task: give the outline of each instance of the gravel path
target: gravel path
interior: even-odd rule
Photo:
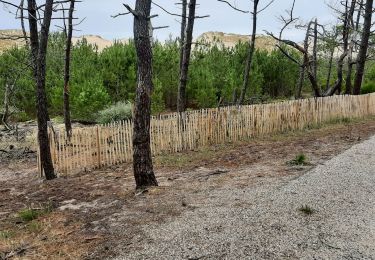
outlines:
[[[136,245],[117,259],[313,259],[375,259],[375,136],[369,140],[355,146],[338,156],[326,162],[304,175],[293,179],[285,177],[263,183],[259,185],[242,188],[230,185],[205,193],[205,201],[193,205],[194,209],[187,211],[178,217],[167,220],[165,224],[157,226],[142,226],[147,238],[136,237],[131,242]],[[313,214],[309,215],[299,210],[305,205],[314,210]],[[247,174],[245,170],[237,174]]]

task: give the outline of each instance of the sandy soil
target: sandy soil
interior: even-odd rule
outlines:
[[[344,125],[329,125],[320,129],[313,129],[239,143],[221,145],[175,155],[168,155],[155,158],[156,172],[160,187],[141,192],[134,192],[134,183],[131,171],[131,165],[127,164],[99,171],[83,173],[67,179],[63,178],[48,182],[40,180],[36,175],[35,160],[31,159],[23,162],[0,162],[0,259],[10,255],[27,259],[101,259],[121,256],[126,252],[141,252],[151,239],[145,232],[145,227],[153,227],[172,222],[181,216],[210,206],[210,196],[215,197],[220,190],[234,187],[240,190],[247,190],[260,185],[266,185],[301,176],[310,170],[375,134],[375,120],[369,120],[354,122]],[[21,221],[17,212],[26,208],[43,209],[48,207],[49,211],[30,222]],[[308,157],[309,165],[295,166],[288,164],[298,153],[303,153]],[[239,208],[247,206],[242,200],[232,204]]]

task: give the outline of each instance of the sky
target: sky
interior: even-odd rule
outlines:
[[[74,32],[75,36],[90,34],[97,35],[110,40],[117,39],[129,38],[133,35],[132,31],[133,19],[130,15],[113,18],[110,16],[126,11],[122,3],[127,3],[131,6],[134,6],[135,0],[83,0],[83,2],[76,4],[76,16],[85,19],[78,27],[79,31]],[[251,15],[238,12],[235,11],[225,4],[221,3],[216,0],[198,0],[199,6],[197,10],[197,15],[210,15],[209,18],[195,20],[194,38],[207,31],[216,31],[249,35],[251,31]],[[331,24],[335,22],[335,18],[333,13],[327,6],[327,1],[330,3],[335,0],[296,0],[294,15],[300,17],[302,21],[308,21],[314,18],[318,18],[321,24]],[[276,33],[278,33],[282,24],[277,17],[285,13],[285,9],[290,9],[293,0],[275,0],[273,4],[259,15],[258,26],[258,34],[264,34],[264,30]],[[170,16],[154,5],[151,12],[160,16],[153,19],[153,26],[169,26],[169,28],[155,31],[154,37],[160,40],[166,40],[170,35],[173,37],[178,36],[180,31],[178,17]],[[4,5],[0,4],[0,29],[16,29],[20,27],[19,23]],[[157,4],[161,5],[170,12],[181,13],[175,4],[176,0],[154,0]],[[303,40],[303,32],[295,29],[290,29],[284,33],[284,38],[295,40]],[[227,0],[242,10],[249,10],[253,7],[251,0]],[[260,0],[260,9],[267,4],[269,0]],[[11,3],[19,3],[19,0],[12,0]],[[55,26],[51,30],[59,30]]]

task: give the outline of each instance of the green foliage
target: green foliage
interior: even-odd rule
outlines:
[[[305,154],[301,153],[302,154],[298,154],[291,162],[290,160],[290,164],[295,165],[306,165],[307,163],[307,156]]]
[[[84,39],[72,47],[70,94],[71,111],[72,119],[95,121],[98,113],[116,102],[123,101],[133,103],[135,98],[137,73],[137,62],[134,42],[124,43],[117,42],[99,53],[97,46],[91,45]],[[187,87],[188,109],[204,108],[217,106],[220,101],[224,104],[231,104],[238,98],[241,91],[246,58],[248,51],[248,43],[240,43],[233,47],[226,47],[219,42],[210,43],[202,42],[193,47]],[[274,50],[269,52],[257,50],[255,53],[246,100],[256,103],[267,99],[288,98],[294,94],[299,68],[278,50]],[[154,88],[152,94],[152,112],[156,114],[168,110],[175,110],[179,81],[179,68],[180,48],[178,40],[170,38],[163,43],[157,41],[153,43],[153,76]],[[4,95],[5,83],[14,79],[18,75],[11,104],[16,109],[15,120],[27,120],[35,117],[35,84],[31,68],[25,65],[30,57],[27,48],[10,49],[0,55],[0,102]],[[47,57],[47,67],[46,88],[50,118],[55,118],[63,115],[63,87],[65,35],[57,33],[52,33],[50,39]],[[297,59],[302,58],[294,50],[286,48],[291,56]]]
[[[361,94],[365,94],[374,93],[375,91],[375,81],[370,81],[372,82],[368,82],[363,85],[361,90]]]
[[[6,240],[12,238],[14,235],[14,233],[10,231],[0,231],[0,239]]]
[[[25,222],[29,222],[39,217],[39,211],[34,209],[24,209],[18,212],[18,216],[21,220]]]
[[[299,211],[305,214],[306,215],[311,215],[315,213],[315,210],[309,206],[307,205],[305,205],[301,207],[300,206]]]
[[[152,114],[157,114],[162,112],[165,110],[164,95],[163,90],[163,86],[161,82],[157,79],[155,79],[154,82],[154,88],[152,94],[152,99],[151,106]]]
[[[99,112],[97,122],[102,124],[114,122],[124,120],[131,119],[132,117],[132,104],[128,102],[117,102],[117,103]]]
[[[47,202],[41,209],[28,208],[21,210],[17,213],[17,215],[22,221],[26,222],[30,222],[36,219],[40,216],[42,216],[51,213],[53,209],[53,206],[51,202]]]

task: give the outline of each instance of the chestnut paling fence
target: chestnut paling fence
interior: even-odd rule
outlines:
[[[208,145],[243,140],[256,137],[304,128],[337,119],[348,118],[360,118],[375,114],[375,94],[368,94],[359,96],[340,95],[336,96],[289,101],[266,104],[242,106],[236,106],[190,111],[182,114],[176,113],[152,117],[150,133],[152,154],[157,155],[168,153],[175,153],[186,150],[191,150]],[[61,176],[81,171],[85,171],[132,161],[132,120],[90,127],[73,129],[73,135],[69,141],[64,130],[50,131],[50,144],[53,161],[56,170]],[[38,157],[39,174],[42,174],[39,156]]]

